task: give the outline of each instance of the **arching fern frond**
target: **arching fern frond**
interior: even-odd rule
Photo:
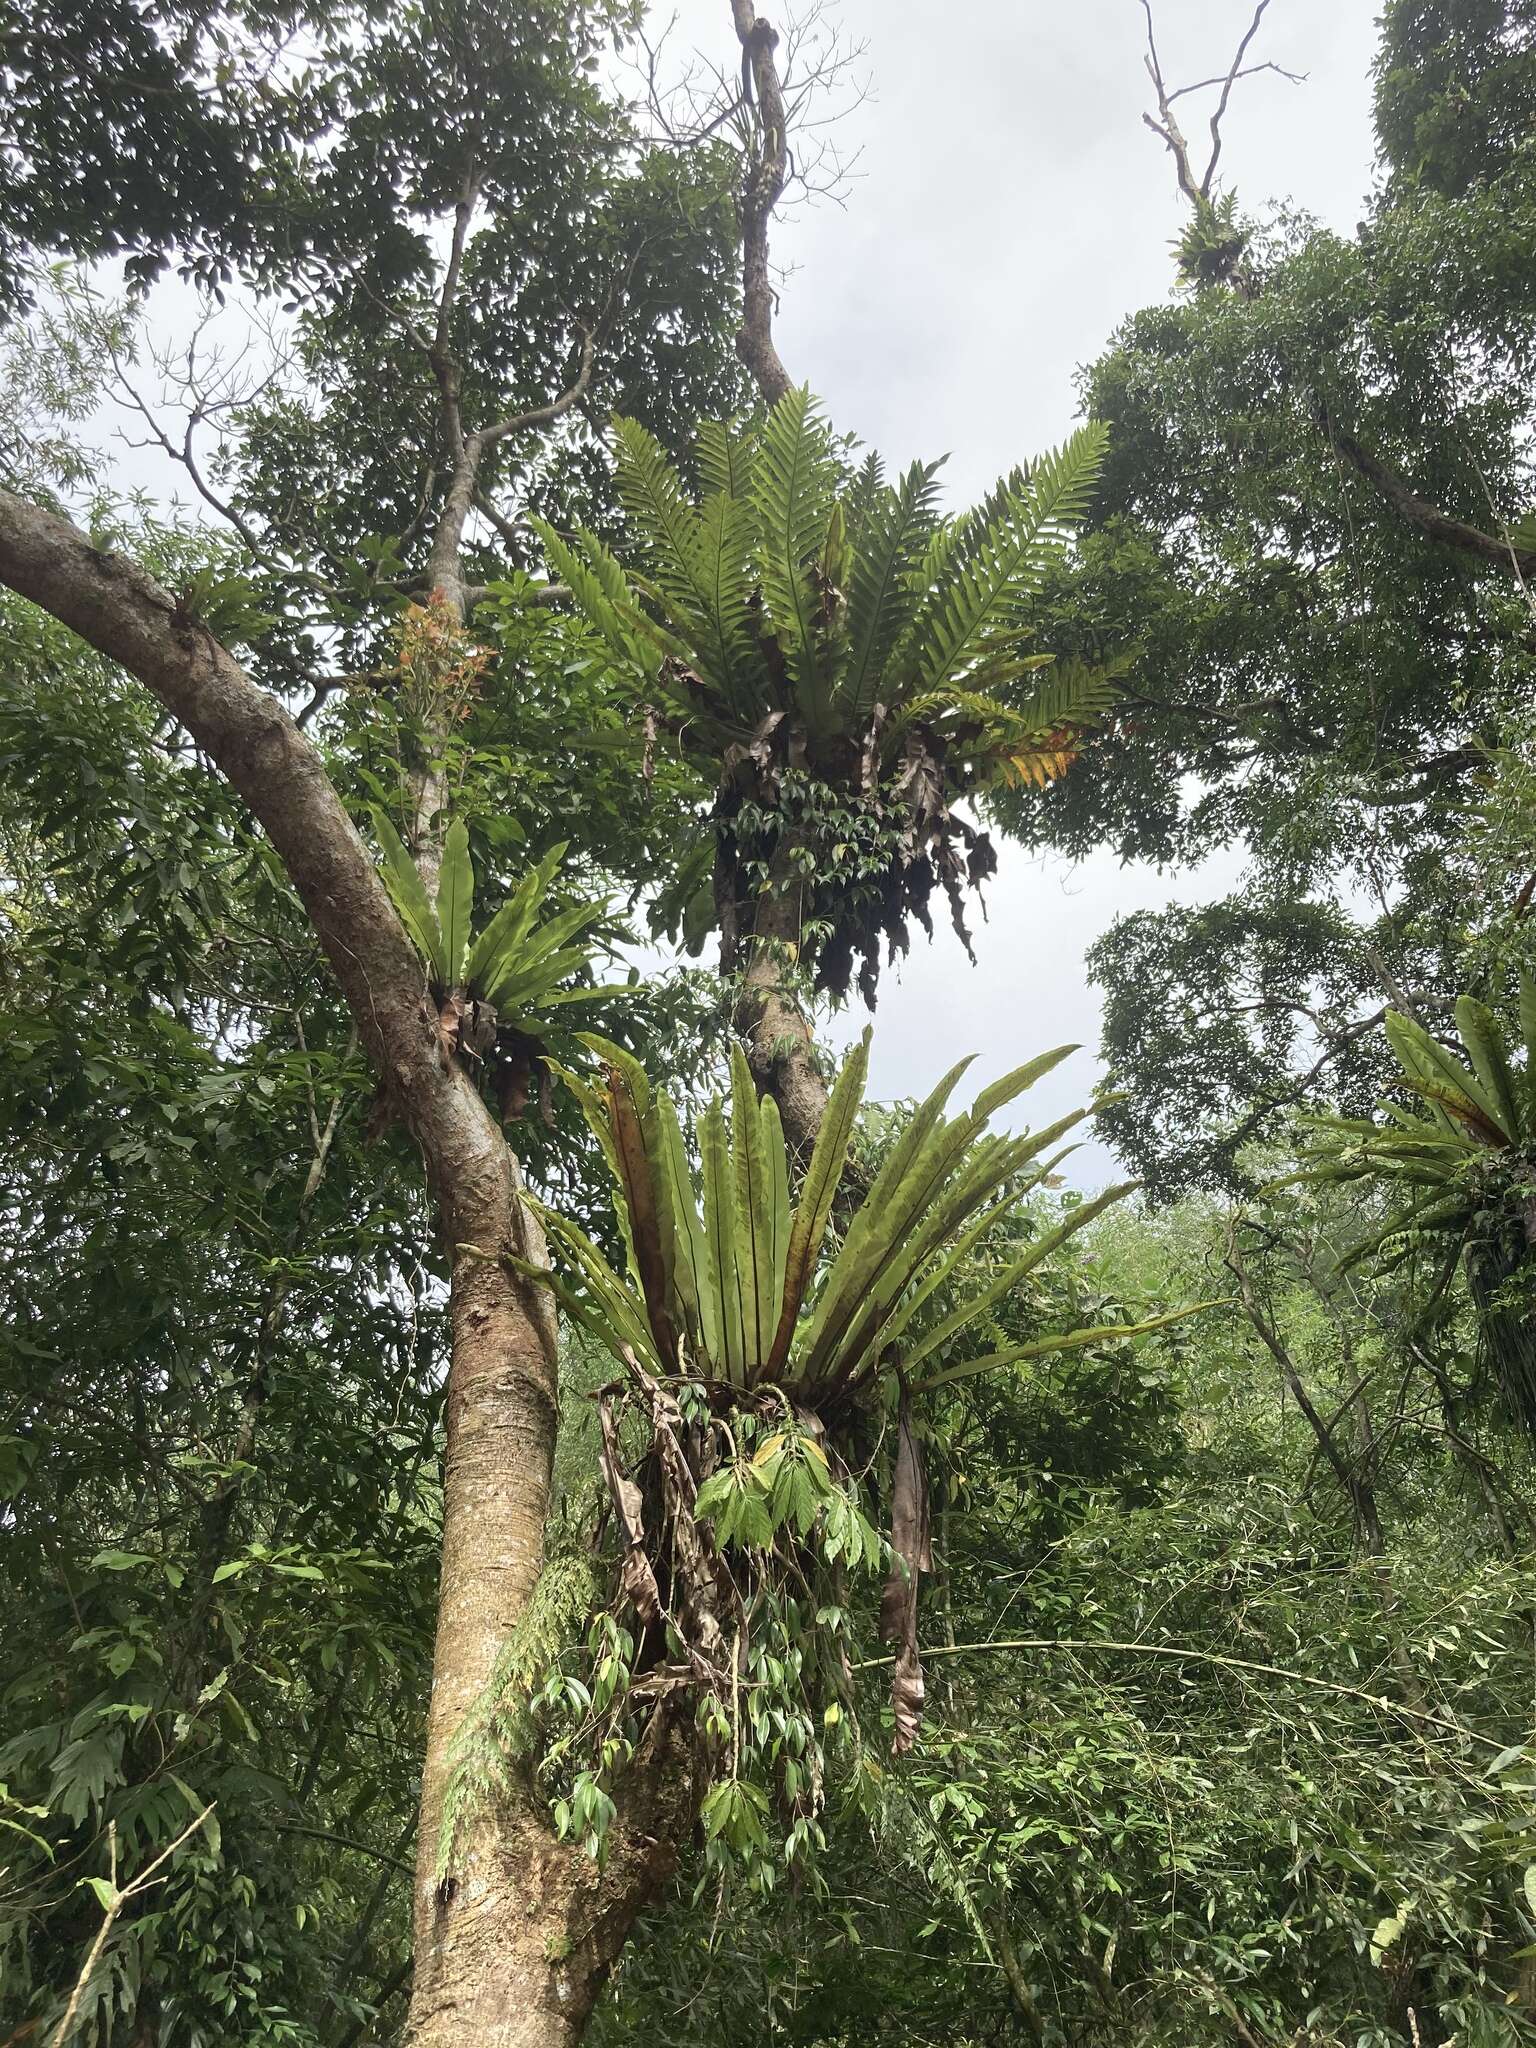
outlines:
[[[787,394],[769,415],[761,436],[753,480],[753,498],[758,518],[758,570],[767,616],[784,653],[786,667],[813,739],[825,735],[830,725],[830,681],[824,669],[820,645],[824,603],[811,568],[824,554],[838,478],[830,431],[806,388]]]
[[[1078,430],[1062,448],[1042,457],[1021,490],[1008,485],[996,495],[995,506],[960,524],[948,553],[914,623],[911,649],[914,687],[927,690],[972,674],[989,655],[1008,657],[1047,570],[1061,558],[1100,471],[1106,444],[1105,428],[1095,422]]]
[[[614,419],[617,482],[621,501],[647,553],[645,585],[655,592],[656,605],[686,645],[687,665],[719,695],[721,709],[749,728],[760,717],[767,676],[748,619],[754,584],[752,562],[757,521],[753,504],[733,492],[715,491],[698,510],[688,502],[680,476],[654,437],[633,420]],[[753,467],[723,426],[713,438],[710,465],[745,484]]]
[[[855,728],[881,699],[888,656],[914,613],[919,599],[912,580],[939,523],[936,478],[940,463],[911,465],[896,488],[880,487],[848,525],[853,564],[847,623],[848,654],[835,705],[841,723]]]

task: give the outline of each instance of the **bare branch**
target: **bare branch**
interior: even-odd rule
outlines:
[[[478,437],[482,447],[488,447],[510,434],[552,424],[572,408],[585,393],[591,381],[595,355],[595,330],[590,324],[579,328],[581,339],[581,358],[576,378],[566,390],[546,405],[507,417],[481,431]]]
[[[1010,1654],[1022,1651],[1060,1651],[1076,1654],[1102,1653],[1197,1663],[1278,1680],[1341,1697],[1356,1699],[1385,1714],[1442,1729],[1461,1743],[1473,1743],[1491,1751],[1502,1749],[1497,1737],[1487,1736],[1451,1717],[1395,1701],[1388,1696],[1327,1679],[1294,1668],[1282,1667],[1175,1643],[1147,1641],[1118,1641],[1106,1638],[1039,1637],[942,1644],[922,1648],[923,1662],[954,1656]],[[851,1668],[857,1672],[891,1666],[895,1658],[886,1655],[858,1660]]]
[[[233,530],[255,563],[267,572],[328,598],[338,595],[336,589],[314,573],[273,554],[238,508],[214,489],[203,470],[196,451],[197,428],[219,414],[250,403],[276,380],[276,369],[253,385],[230,382],[246,352],[243,348],[233,365],[225,367],[215,356],[212,386],[203,387],[195,350],[204,321],[185,349],[185,365],[176,374],[184,385],[188,406],[179,442],[166,430],[155,408],[129,374],[126,359],[107,322],[90,315],[91,327],[111,363],[116,396],[145,422],[152,441],[185,471],[197,495]],[[156,361],[163,378],[173,375],[169,359],[162,357]]]
[[[1147,51],[1144,61],[1157,98],[1158,116],[1143,114],[1144,124],[1162,139],[1174,159],[1179,190],[1194,208],[1210,202],[1223,145],[1222,127],[1235,83],[1269,71],[1293,83],[1305,82],[1305,74],[1294,73],[1271,61],[1246,66],[1244,61],[1260,27],[1270,0],[1258,0],[1249,24],[1226,71],[1175,89],[1169,89],[1157,47],[1151,0],[1140,0],[1147,27]],[[1220,86],[1219,101],[1209,120],[1211,151],[1202,176],[1195,177],[1188,143],[1172,110],[1176,100]]]
[[[1293,72],[1271,60],[1224,74],[1220,74],[1179,88],[1167,95],[1170,104],[1187,95],[1209,89],[1214,86],[1236,82],[1268,72],[1276,75],[1290,82],[1299,84],[1307,82],[1308,74]]]
[[[1156,44],[1151,0],[1140,0],[1146,18],[1148,50],[1144,62],[1157,97],[1160,121],[1149,114],[1143,114],[1144,124],[1162,139],[1174,158],[1179,188],[1192,205],[1197,205],[1202,194],[1192,172],[1187,142],[1172,111],[1172,98],[1167,89]]]
[[[1259,1300],[1238,1236],[1244,1219],[1238,1216],[1229,1223],[1223,1264],[1236,1278],[1245,1315],[1276,1363],[1287,1388],[1314,1435],[1319,1451],[1326,1459],[1344,1495],[1352,1504],[1367,1553],[1379,1558],[1384,1547],[1375,1494],[1369,1480],[1340,1446],[1333,1426],[1319,1412],[1280,1333]]]
[[[1258,0],[1251,23],[1238,48],[1223,84],[1218,104],[1210,119],[1209,128],[1212,141],[1212,150],[1201,185],[1201,197],[1209,199],[1214,175],[1222,149],[1221,123],[1227,108],[1233,86],[1240,72],[1244,58],[1258,31],[1270,0]]]
[[[108,1828],[110,1875],[104,1917],[77,1979],[59,2026],[50,2039],[50,2048],[63,2048],[71,2033],[77,2011],[115,1922],[126,1905],[161,1881],[156,1874],[189,1838],[202,1827],[214,1810],[210,1803],[138,1877],[120,1890],[117,1885],[116,1822],[110,1822]]]

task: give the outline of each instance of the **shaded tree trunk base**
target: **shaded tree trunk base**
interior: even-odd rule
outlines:
[[[601,1868],[581,1849],[556,1841],[539,1813],[488,1815],[459,1860],[454,1877],[442,1886],[418,1875],[415,1982],[404,2048],[575,2048],[639,1915],[660,1897],[692,1832],[697,1794],[688,1733],[658,1715],[641,1754],[616,1793],[620,1807]]]

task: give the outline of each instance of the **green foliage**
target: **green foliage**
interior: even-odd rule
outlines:
[[[1366,1108],[1380,1083],[1379,995],[1373,1000],[1372,971],[1353,921],[1333,906],[1255,889],[1191,909],[1175,906],[1123,916],[1087,950],[1088,972],[1104,988],[1103,1048],[1121,1094],[1103,1112],[1103,1129],[1118,1153],[1142,1173],[1154,1200],[1171,1199],[1193,1184],[1243,1191],[1268,1169],[1262,1151],[1296,1088],[1291,1066],[1300,1045],[1312,1044],[1311,1060],[1323,1053],[1331,1095],[1349,1108]]]
[[[1525,1448],[1454,1408],[1520,1535],[1511,1556],[1437,1405],[1410,1398],[1393,1425],[1402,1364],[1399,1281],[1360,1275],[1325,1298],[1310,1279],[1354,1221],[1325,1191],[1276,1195],[1265,1223],[1297,1252],[1260,1252],[1254,1277],[1322,1412],[1362,1398],[1376,1418],[1392,1491],[1384,1561],[1355,1553],[1347,1499],[1316,1476],[1313,1433],[1276,1391],[1272,1356],[1239,1312],[1211,1312],[1147,1344],[972,1383],[964,1416],[935,1414],[930,1444],[937,1592],[929,1640],[961,1650],[931,1659],[926,1741],[908,1765],[871,1779],[869,1795],[829,1821],[818,1890],[734,1900],[726,1935],[713,1886],[682,1892],[627,1964],[597,2035],[601,2043],[662,2033],[687,2048],[729,2035],[864,2048],[895,2038],[1228,2048],[1241,2026],[1258,2040],[1394,2048],[1414,2037],[1518,2045],[1533,2035],[1524,1950],[1529,1942],[1526,1592],[1532,1499]],[[1207,1288],[1229,1219],[1192,1203],[1153,1219],[1123,1207],[1100,1221],[1084,1259],[1055,1276],[1065,1314],[1141,1316],[1146,1302]],[[1388,1918],[1401,1924],[1384,1953],[1371,1946]]]
[[[605,991],[561,988],[590,965],[590,945],[579,937],[607,916],[608,903],[578,904],[539,924],[545,898],[568,847],[558,843],[524,876],[477,936],[471,937],[470,923],[475,887],[468,826],[455,818],[445,836],[435,909],[428,899],[419,872],[386,814],[375,806],[370,815],[383,855],[383,874],[392,898],[441,998],[457,992],[489,1006],[525,1035],[542,1036],[549,1028],[539,1013],[563,1002],[592,1000]]]
[[[1160,1192],[1245,1184],[1233,1158],[1235,1132],[1272,1141],[1290,1105],[1325,1089],[1358,1110],[1387,1078],[1379,1034],[1369,1023],[1386,989],[1466,986],[1458,950],[1487,893],[1500,887],[1468,849],[1486,753],[1524,731],[1533,675],[1527,597],[1505,564],[1439,541],[1358,469],[1336,437],[1345,436],[1443,514],[1500,537],[1529,512],[1536,332],[1528,259],[1536,229],[1536,158],[1530,146],[1536,58],[1528,0],[1405,0],[1383,9],[1376,110],[1384,173],[1352,234],[1230,196],[1181,220],[1186,290],[1129,318],[1082,379],[1086,410],[1110,430],[1104,475],[1076,547],[1038,606],[1044,644],[1097,659],[1106,646],[1140,650],[1125,706],[1077,769],[1025,803],[1003,790],[988,805],[1001,829],[1073,855],[1110,845],[1124,856],[1190,865],[1213,855],[1241,876],[1224,903],[1143,914],[1096,949],[1109,1020],[1106,1052],[1140,1111],[1120,1115],[1113,1136],[1129,1166]],[[1196,1077],[1208,1044],[1216,1074],[1208,1095]]]
[[[720,425],[702,431],[697,461],[714,488],[696,509],[654,438],[633,420],[615,422],[617,475],[622,503],[647,552],[650,581],[628,582],[613,555],[589,532],[570,545],[548,529],[543,535],[550,557],[642,688],[659,688],[693,716],[708,720],[707,736],[722,745],[748,742],[776,708],[803,729],[813,750],[863,736],[876,702],[892,715],[923,694],[969,686],[977,693],[1012,680],[1033,597],[1084,509],[1102,458],[1103,436],[1087,428],[1025,477],[1016,473],[989,504],[956,521],[940,518],[931,467],[913,466],[899,486],[887,486],[875,457],[842,490],[832,438],[805,390],[787,396],[750,437]],[[997,707],[1020,717],[1024,730],[1044,730],[1027,698]],[[939,731],[964,746],[968,723],[963,716]],[[1073,709],[1081,716],[1095,707],[1085,687]],[[654,592],[660,619],[641,601]],[[777,682],[781,657],[788,699]]]
[[[456,1729],[449,1754],[438,1853],[439,1882],[451,1873],[462,1828],[477,1811],[514,1792],[514,1775],[531,1770],[539,1732],[534,1701],[551,1667],[584,1629],[597,1591],[596,1570],[589,1552],[555,1547],[546,1558],[527,1604],[499,1652],[491,1679]]]
[[[1191,217],[1175,247],[1177,266],[1181,279],[1196,288],[1229,282],[1241,261],[1249,239],[1249,230],[1239,221],[1237,195],[1229,191],[1213,199],[1199,198],[1193,206]]]
[[[1074,1111],[1042,1130],[1011,1138],[985,1135],[987,1122],[1075,1048],[1063,1047],[1032,1060],[984,1090],[969,1113],[946,1119],[946,1103],[968,1062],[961,1061],[918,1108],[849,1216],[836,1248],[823,1255],[827,1224],[845,1171],[867,1065],[868,1034],[839,1073],[794,1211],[790,1211],[785,1143],[772,1097],[759,1100],[741,1049],[733,1051],[731,1121],[716,1098],[700,1121],[701,1208],[675,1111],[633,1059],[601,1040],[584,1041],[607,1064],[606,1085],[597,1089],[568,1074],[613,1174],[615,1205],[630,1260],[627,1277],[613,1271],[584,1234],[554,1211],[540,1208],[546,1226],[568,1253],[581,1293],[563,1295],[572,1314],[625,1365],[635,1359],[650,1374],[740,1390],[781,1387],[796,1406],[820,1412],[893,1376],[944,1365],[942,1378],[1015,1364],[1024,1353],[1012,1348],[956,1365],[949,1361],[971,1326],[1076,1232],[1131,1189],[1118,1184],[1081,1206],[947,1313],[935,1318],[930,1304],[970,1251],[1048,1177],[1065,1153],[1044,1153],[1091,1112]],[[1051,1346],[1047,1338],[1028,1348],[1035,1357]]]
[[[155,13],[153,17],[96,6],[62,24],[23,4],[1,55],[0,295],[42,290],[27,251],[60,247],[291,287],[293,381],[232,412],[212,472],[247,529],[238,547],[161,529],[141,539],[182,620],[242,643],[257,677],[306,713],[352,810],[378,805],[385,870],[460,1050],[470,1004],[534,1028],[583,975],[597,896],[645,890],[697,948],[720,916],[729,966],[764,901],[789,901],[779,968],[838,988],[943,887],[956,907],[991,859],[960,798],[1024,837],[1174,857],[1245,841],[1258,873],[1241,901],[1137,921],[1102,950],[1117,1054],[1139,1083],[1112,1134],[1169,1189],[1241,1167],[1318,1051],[1346,1112],[1380,1076],[1376,985],[1463,986],[1460,1051],[1396,1019],[1389,1032],[1414,1109],[1327,1125],[1333,1168],[1238,1215],[1051,1197],[1051,1134],[986,1136],[1020,1072],[955,1117],[947,1098],[860,1116],[857,1055],[795,1197],[776,1117],[736,1058],[728,1100],[679,1115],[724,1005],[687,982],[647,1006],[642,1071],[630,998],[525,1147],[593,1353],[567,1359],[557,1477],[568,1504],[530,1610],[461,1731],[441,1848],[532,1786],[561,1836],[603,1859],[629,1771],[675,1730],[697,1745],[700,1838],[682,1889],[630,1954],[597,2025],[626,2041],[969,2042],[1512,2048],[1531,2041],[1530,1454],[1478,1392],[1476,1343],[1506,1343],[1505,1407],[1529,1416],[1530,1071],[1496,1022],[1529,950],[1528,609],[1498,565],[1437,552],[1336,459],[1332,421],[1457,515],[1521,537],[1531,511],[1531,18],[1524,0],[1391,0],[1377,85],[1384,181],[1353,240],[1212,206],[1182,241],[1188,296],[1131,321],[1089,387],[1114,436],[1092,522],[1077,541],[1098,428],[956,519],[940,516],[932,467],[855,469],[802,392],[747,429],[690,424],[737,404],[731,152],[650,150],[600,79],[606,6]],[[204,2048],[317,2048],[398,2037],[436,1566],[446,1271],[406,1146],[368,1135],[368,1080],[295,899],[237,805],[113,671],[24,606],[0,616],[0,2037],[48,2040],[111,1896],[216,1804],[106,1947],[82,2008],[85,2039]],[[517,525],[467,552],[479,610],[426,682],[402,656],[443,480],[438,392],[408,326],[433,326],[442,242],[474,151],[483,189],[448,340],[472,421],[518,412],[568,385],[587,317],[601,326],[592,384],[557,436],[499,441],[481,482],[537,514],[581,616],[536,603]],[[37,493],[85,491],[104,338],[59,312],[10,346],[0,421],[9,473]],[[454,792],[435,901],[386,822],[423,766]],[[1146,650],[1084,773],[1069,765],[1133,645]],[[618,429],[617,502],[595,423],[645,406]],[[1245,1296],[1186,1323],[1165,1306],[1230,1292]],[[1360,876],[1384,908],[1360,929]]]
[[[1412,1018],[1388,1011],[1385,1034],[1401,1071],[1401,1085],[1429,1106],[1424,1115],[1387,1103],[1388,1122],[1328,1116],[1308,1118],[1313,1134],[1298,1179],[1309,1184],[1377,1182],[1398,1197],[1401,1205],[1352,1248],[1350,1259],[1386,1255],[1399,1262],[1427,1249],[1451,1266],[1464,1254],[1468,1281],[1479,1310],[1482,1334],[1507,1410],[1528,1430],[1536,1432],[1536,1341],[1532,1335],[1532,1240],[1536,1208],[1536,979],[1524,974],[1519,992],[1524,1061],[1514,1069],[1501,1026],[1487,1006],[1464,994],[1455,1005],[1461,1052],[1455,1053]]]
[[[944,1115],[965,1061],[892,1127],[856,1200],[845,1188],[867,1061],[867,1037],[841,1070],[794,1205],[776,1106],[758,1097],[739,1047],[733,1057],[730,1113],[716,1099],[697,1121],[698,1188],[676,1111],[628,1054],[589,1037],[606,1073],[598,1085],[567,1073],[608,1164],[628,1271],[617,1272],[573,1223],[538,1205],[568,1272],[551,1280],[572,1318],[621,1365],[622,1377],[600,1392],[604,1467],[618,1540],[616,1610],[594,1618],[583,1650],[557,1661],[528,1708],[557,1828],[601,1859],[619,1785],[655,1714],[691,1712],[709,1775],[702,1811],[709,1871],[739,1870],[761,1892],[791,1868],[816,1883],[831,1778],[859,1805],[877,1799],[882,1773],[866,1743],[851,1658],[862,1620],[849,1582],[884,1569],[881,1630],[896,1646],[889,1707],[896,1753],[912,1747],[924,1695],[917,1631],[919,1577],[930,1569],[923,1457],[912,1399],[1028,1362],[1124,1344],[1190,1314],[1105,1319],[1054,1333],[1050,1304],[1020,1320],[1019,1309],[1058,1267],[1065,1246],[1129,1191],[1120,1186],[1024,1224],[1024,1207],[1063,1155],[1052,1149],[1084,1112],[1013,1139],[986,1135],[985,1125],[1071,1049],[1043,1055],[983,1090],[969,1114]],[[881,1496],[890,1497],[891,1541],[876,1533]]]
[[[1506,169],[1529,145],[1533,107],[1533,59],[1536,55],[1536,11],[1527,0],[1393,0],[1382,16],[1382,43],[1376,66],[1376,126],[1393,180],[1401,188],[1424,186],[1452,197]]]
[[[1111,702],[1114,669],[1078,661],[1036,676],[1051,655],[1025,652],[1045,576],[1062,562],[1103,460],[1103,436],[1093,427],[1001,483],[985,505],[954,519],[939,513],[934,466],[914,465],[892,486],[874,456],[851,475],[807,390],[791,392],[761,422],[740,428],[717,422],[700,429],[693,456],[705,493],[695,504],[655,437],[632,419],[613,423],[618,494],[642,555],[632,574],[594,533],[539,529],[548,556],[638,702],[665,703],[667,728],[719,791],[714,813],[731,892],[762,887],[778,853],[790,856],[794,886],[810,893],[801,938],[825,985],[845,991],[855,950],[866,961],[860,983],[872,998],[879,932],[903,946],[908,913],[926,920],[926,895],[942,884],[962,930],[961,886],[988,871],[983,841],[950,813],[950,799],[1007,779],[1041,784],[1070,765],[1079,735]],[[677,905],[710,900],[701,874]],[[855,878],[843,864],[857,844],[864,872]]]
[[[0,1545],[1,1840],[0,2033],[53,2031],[98,1928],[114,1829],[119,1885],[131,1884],[210,1801],[215,1816],[117,1922],[85,1994],[81,2040],[141,2037],[226,2048],[314,2048],[375,2014],[408,1940],[408,1846],[435,1605],[439,1356],[445,1333],[441,1254],[399,1148],[366,1141],[369,1080],[293,896],[231,793],[157,731],[152,707],[69,635],[12,605],[0,630],[0,1129]]]

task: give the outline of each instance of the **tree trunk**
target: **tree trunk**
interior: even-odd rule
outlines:
[[[415,1903],[416,1973],[408,2037],[415,2048],[563,2048],[576,2040],[635,1918],[669,1876],[694,1817],[690,1734],[658,1710],[642,1753],[625,1777],[605,1868],[553,1840],[533,1796],[523,1811],[490,1813],[467,1836],[453,1882],[437,1889],[437,1853],[449,1742],[466,1708],[479,1694],[539,1572],[557,1418],[556,1332],[547,1296],[515,1275],[504,1253],[542,1261],[542,1237],[519,1199],[517,1163],[468,1073],[446,1050],[420,962],[317,754],[280,703],[257,686],[228,651],[135,565],[99,549],[65,520],[0,488],[0,579],[132,672],[179,719],[248,803],[282,859],[329,959],[368,1052],[420,1147],[452,1266],[452,1355],[448,1382],[443,1566],[432,1704],[423,1779]]]
[[[805,1164],[827,1108],[828,1091],[814,1060],[811,1026],[784,976],[797,960],[801,935],[803,879],[792,840],[784,839],[776,849],[767,880],[753,905],[753,931],[747,942],[747,960],[735,1014],[735,1027],[747,1044],[749,1060],[760,1089],[774,1096],[789,1143]]]
[[[697,1791],[689,1764],[688,1734],[660,1708],[643,1752],[620,1788],[621,1813],[609,1832],[605,1862],[600,1869],[584,1852],[556,1841],[539,1810],[502,1811],[467,1829],[451,1881],[438,1888],[430,1856],[419,1862],[416,1908],[416,1976],[406,2037],[407,2048],[575,2048],[640,1912],[658,1897],[691,1830]]]
[[[528,1601],[540,1569],[558,1419],[557,1329],[549,1294],[520,1278],[500,1253],[543,1264],[544,1235],[520,1199],[518,1165],[479,1097],[466,1085],[466,1113],[480,1124],[478,1151],[449,1184],[433,1181],[452,1257],[452,1356],[447,1390],[442,1567],[432,1689],[423,1772],[414,1897],[415,1976],[405,2040],[414,2048],[564,2048],[577,2040],[638,1913],[660,1892],[691,1832],[694,1800],[687,1739],[659,1711],[647,1748],[615,1791],[620,1808],[601,1871],[581,1849],[556,1841],[539,1793],[468,1820],[455,1843],[451,1869],[439,1880],[442,1815],[454,1735],[490,1680],[499,1654]]]

